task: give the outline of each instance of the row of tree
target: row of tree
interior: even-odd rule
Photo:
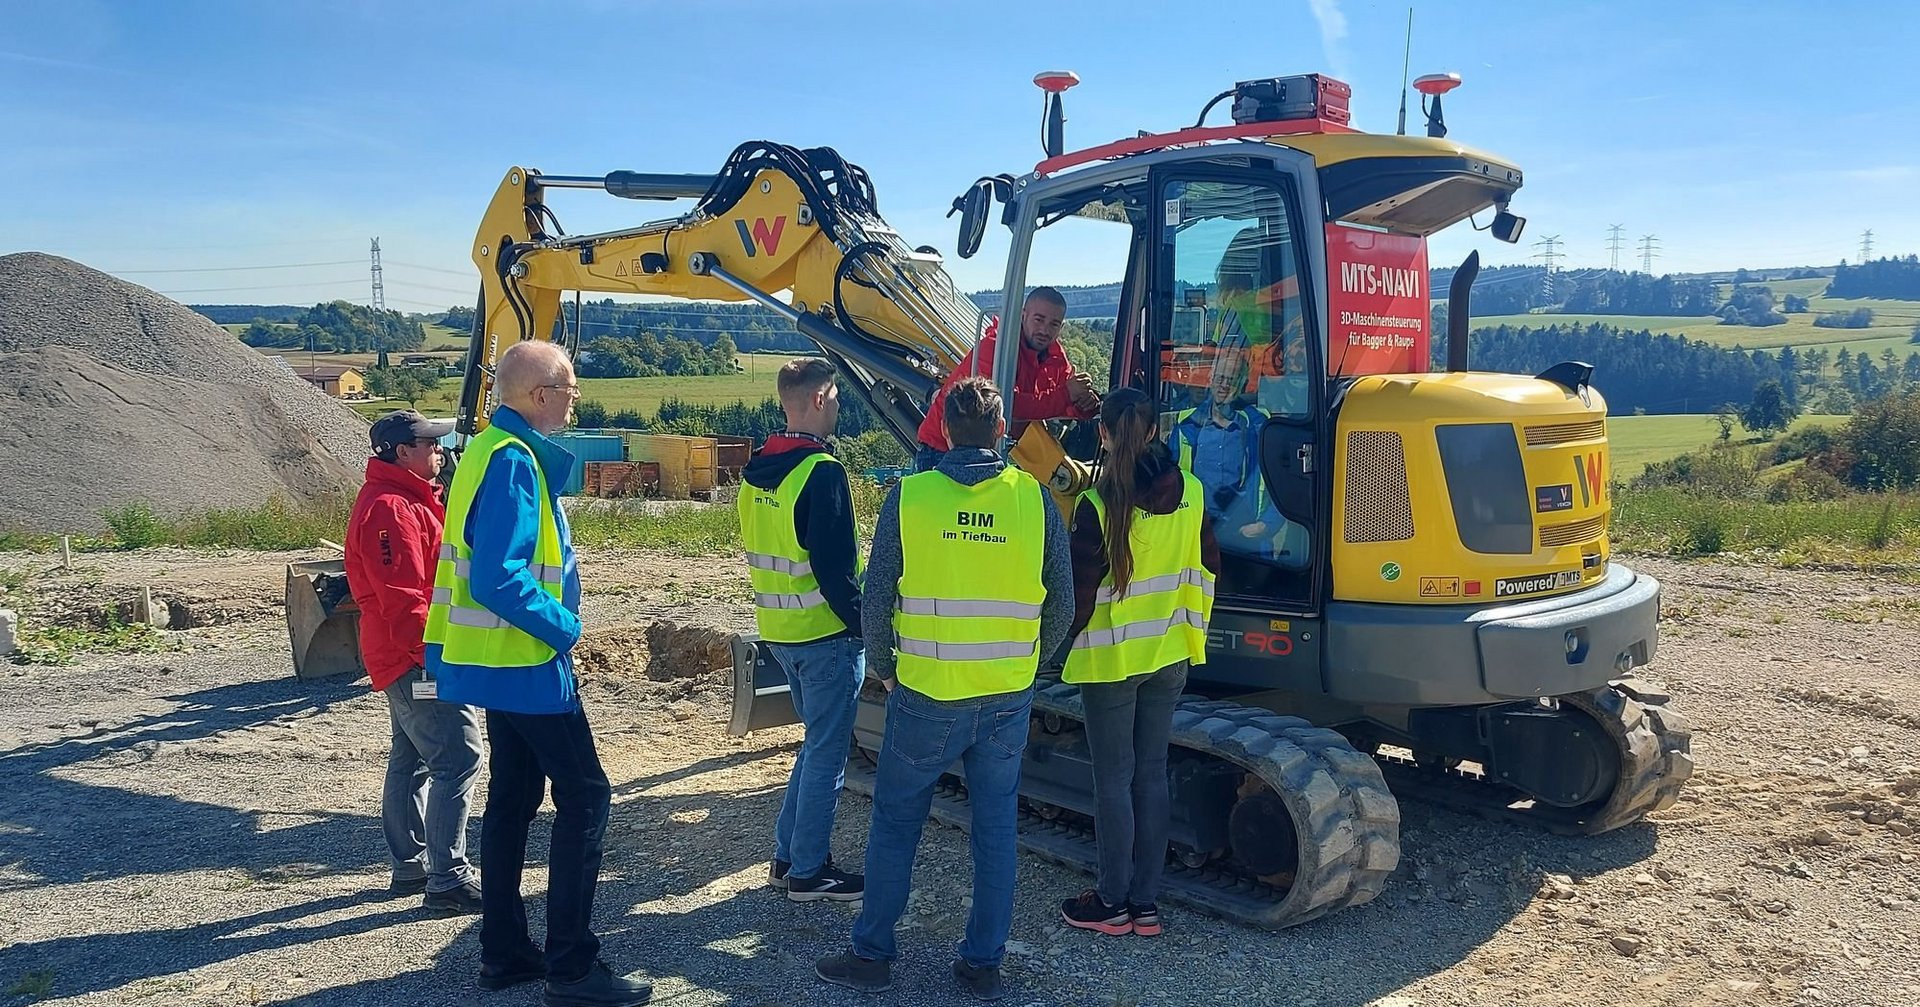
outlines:
[[[255,317],[239,337],[248,345],[263,348],[304,349],[310,351],[367,352],[419,349],[426,341],[422,323],[395,310],[379,311],[343,300],[313,305],[288,324],[276,324],[263,317]]]
[[[1725,402],[1748,402],[1761,381],[1781,379],[1780,358],[1763,351],[1729,350],[1677,336],[1592,323],[1540,327],[1505,325],[1474,328],[1468,345],[1472,369],[1534,374],[1560,361],[1577,360],[1595,363],[1594,384],[1605,393],[1611,413],[1681,413],[1709,411]],[[1435,319],[1436,337],[1432,342],[1432,366],[1444,369],[1446,327],[1443,315]]]
[[[1871,298],[1920,300],[1920,254],[1871,260],[1852,267],[1841,262],[1827,289],[1827,296],[1837,298]]]
[[[756,404],[740,401],[717,405],[692,403],[669,397],[651,415],[630,409],[612,411],[595,400],[582,400],[575,408],[575,424],[582,428],[626,429],[694,436],[732,435],[750,437],[757,443],[785,427],[784,413],[775,397],[766,397]],[[870,468],[903,466],[911,462],[905,450],[856,395],[842,395],[835,444],[836,455],[853,472]]]
[[[576,357],[577,374],[584,378],[607,378],[710,375],[732,373],[738,369],[736,357],[739,352],[731,337],[721,333],[710,345],[672,334],[644,331],[632,336],[602,336],[583,343]]]

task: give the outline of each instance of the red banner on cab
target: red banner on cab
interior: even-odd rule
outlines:
[[[1366,230],[1330,223],[1325,227],[1330,295],[1329,371],[1336,375],[1423,373],[1429,371],[1430,318],[1429,281],[1426,244],[1424,238]]]

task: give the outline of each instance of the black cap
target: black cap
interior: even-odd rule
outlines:
[[[371,447],[376,454],[387,453],[400,444],[420,439],[439,439],[454,431],[455,420],[429,420],[415,410],[397,410],[384,416],[374,423],[370,433]]]

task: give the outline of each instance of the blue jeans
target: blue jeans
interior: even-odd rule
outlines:
[[[805,739],[795,761],[775,827],[775,859],[791,863],[790,876],[803,879],[817,876],[829,860],[831,834],[850,746],[858,692],[865,673],[864,655],[860,639],[846,636],[804,644],[765,644],[786,675],[795,711],[805,726]]]
[[[530,939],[525,906],[520,890],[529,830],[541,804],[547,781],[551,780],[555,814],[549,843],[545,959],[547,978],[563,983],[578,981],[591,970],[601,945],[591,930],[591,912],[602,860],[611,793],[584,710],[577,708],[570,713],[537,715],[488,710],[486,720],[490,751],[490,786],[482,824],[482,861],[485,868],[482,891],[481,961],[492,966],[510,966],[539,954]]]
[[[1166,860],[1169,824],[1169,743],[1173,714],[1187,681],[1190,666],[1183,660],[1149,674],[1137,675],[1115,683],[1086,683],[1079,686],[1086,714],[1085,727],[1091,754],[1096,799],[1095,830],[1099,854],[1096,890],[1109,906],[1155,904]]]
[[[396,882],[426,878],[429,892],[442,892],[463,886],[475,875],[467,857],[467,828],[482,751],[478,715],[474,707],[434,700],[416,700],[411,696],[412,677],[407,675],[383,690],[389,707],[392,738],[383,792],[381,817]]]
[[[866,857],[864,905],[853,927],[853,950],[864,959],[896,959],[895,928],[907,901],[916,849],[929,813],[935,784],[956,759],[962,762],[972,818],[970,836],[974,870],[972,906],[959,956],[976,967],[998,967],[1003,957],[1011,922],[1016,863],[1016,828],[1019,778],[1031,712],[1032,690],[951,702],[935,701],[898,685],[889,696],[884,745],[880,754]]]

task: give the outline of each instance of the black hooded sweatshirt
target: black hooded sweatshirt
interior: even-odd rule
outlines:
[[[1068,639],[1077,637],[1090,621],[1099,587],[1110,565],[1103,533],[1094,505],[1083,496],[1078,505],[1071,535],[1071,549],[1075,588],[1075,611]],[[1177,508],[1184,490],[1183,473],[1164,444],[1156,443],[1139,457],[1134,476],[1137,508],[1155,514],[1170,514]],[[1203,566],[1217,577],[1220,570],[1220,555],[1211,520],[1203,511],[1200,528]]]
[[[847,471],[837,464],[816,464],[799,495],[793,514],[798,542],[809,554],[813,572],[828,605],[847,629],[821,639],[836,639],[843,636],[861,636],[861,604],[857,565],[857,543]],[[775,490],[804,458],[829,451],[825,441],[811,435],[784,432],[772,435],[752,457],[741,475],[745,482],[764,490]]]

